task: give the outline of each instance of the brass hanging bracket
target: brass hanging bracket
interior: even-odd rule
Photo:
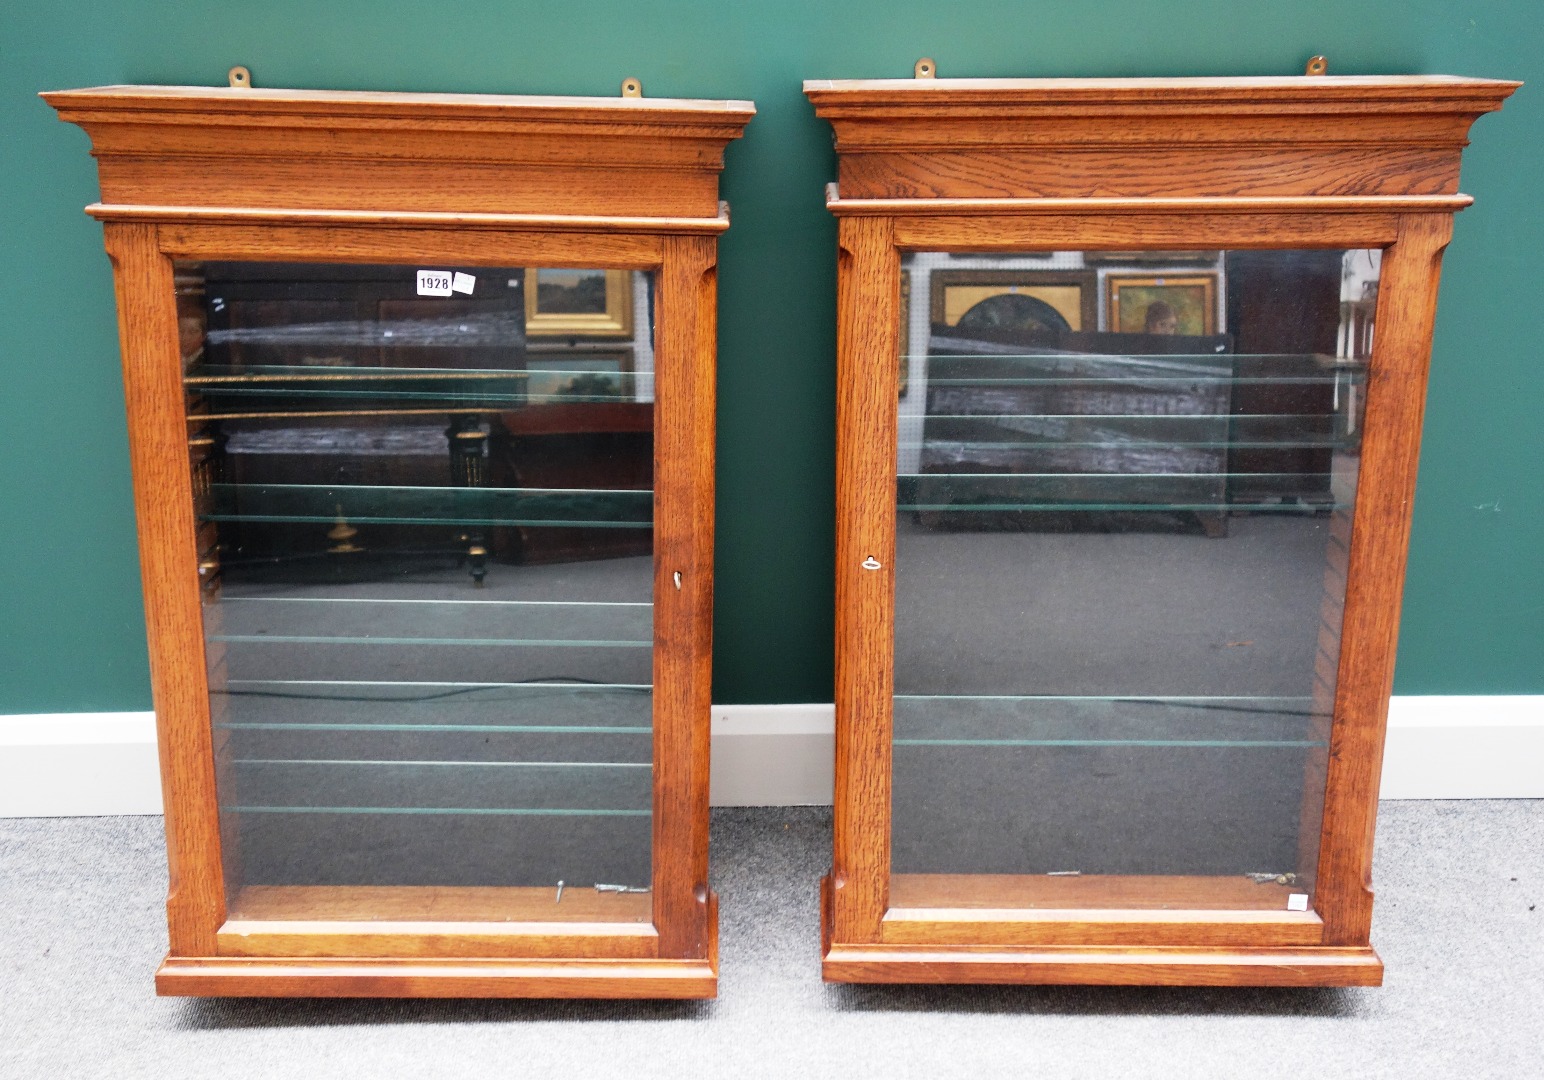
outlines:
[[[1323,55],[1315,55],[1308,60],[1306,65],[1304,74],[1307,76],[1322,76],[1327,74],[1327,58]]]
[[[248,89],[252,87],[250,70],[246,66],[238,65],[228,69],[228,82],[230,87]]]
[[[625,98],[640,98],[643,96],[641,82],[637,77],[630,77],[623,80],[621,87],[621,95]]]
[[[914,66],[914,77],[918,79],[931,79],[936,77],[936,65],[933,59],[925,57],[918,60]]]

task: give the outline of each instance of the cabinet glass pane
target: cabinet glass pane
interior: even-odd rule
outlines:
[[[918,253],[903,256],[897,497],[892,902],[901,905],[1288,907],[1311,895],[1323,801],[1363,403],[1377,286],[1378,251],[1064,252],[1017,255]]]
[[[267,907],[349,917],[351,889],[381,888],[360,910],[409,912],[408,918],[648,919],[652,829],[653,491],[652,283],[646,272],[518,268],[204,263],[176,267],[226,875],[234,911],[259,918]],[[540,279],[541,301],[525,294]]]

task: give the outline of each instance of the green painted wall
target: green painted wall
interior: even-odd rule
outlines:
[[[822,186],[834,171],[829,135],[799,93],[805,77],[904,77],[921,54],[936,57],[944,76],[1293,74],[1311,53],[1326,52],[1336,73],[1450,73],[1544,81],[1544,25],[1535,0],[1173,0],[956,2],[925,0],[786,0],[749,6],[718,0],[402,3],[357,0],[191,3],[186,0],[62,0],[53,4],[6,4],[0,15],[0,590],[0,713],[146,709],[149,697],[110,276],[97,225],[79,211],[98,194],[85,134],[57,122],[36,91],[113,83],[221,84],[230,64],[250,65],[259,86],[613,95],[623,75],[638,75],[651,96],[753,98],[760,111],[743,142],[730,147],[723,187],[735,220],[721,247],[718,603],[715,701],[818,701],[831,699],[833,484],[834,225],[822,207]],[[1544,229],[1538,185],[1544,173],[1544,99],[1535,85],[1477,126],[1463,181],[1479,204],[1460,216],[1445,274],[1399,659],[1399,693],[1544,693],[1544,462],[1540,327]]]

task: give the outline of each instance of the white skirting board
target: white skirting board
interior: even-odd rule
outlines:
[[[1544,798],[1544,695],[1525,696],[1403,696],[1392,699],[1381,794],[1388,799]],[[0,715],[0,816],[80,816],[160,813],[161,805],[153,713]],[[725,705],[712,707],[712,803],[719,806],[815,805],[831,803],[834,712],[830,704],[801,705]]]
[[[0,717],[0,816],[85,816],[158,813],[162,811],[154,713],[147,712],[12,715]]]

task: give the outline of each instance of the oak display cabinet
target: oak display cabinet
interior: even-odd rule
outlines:
[[[708,997],[716,993],[716,900],[706,884],[712,578],[716,237],[729,223],[716,189],[724,149],[754,114],[750,103],[638,98],[566,98],[254,90],[234,76],[232,88],[116,86],[43,95],[91,137],[103,198],[87,210],[102,222],[115,277],[170,861],[169,954],[155,978],[160,993],[194,995]]]
[[[896,80],[805,83],[806,94],[835,131],[839,171],[827,205],[839,221],[835,852],[822,892],[824,977],[836,981],[1339,985],[1379,984],[1383,968],[1369,941],[1373,828],[1441,254],[1467,198],[1456,185],[1468,128],[1519,84],[1449,77],[1103,80]]]

